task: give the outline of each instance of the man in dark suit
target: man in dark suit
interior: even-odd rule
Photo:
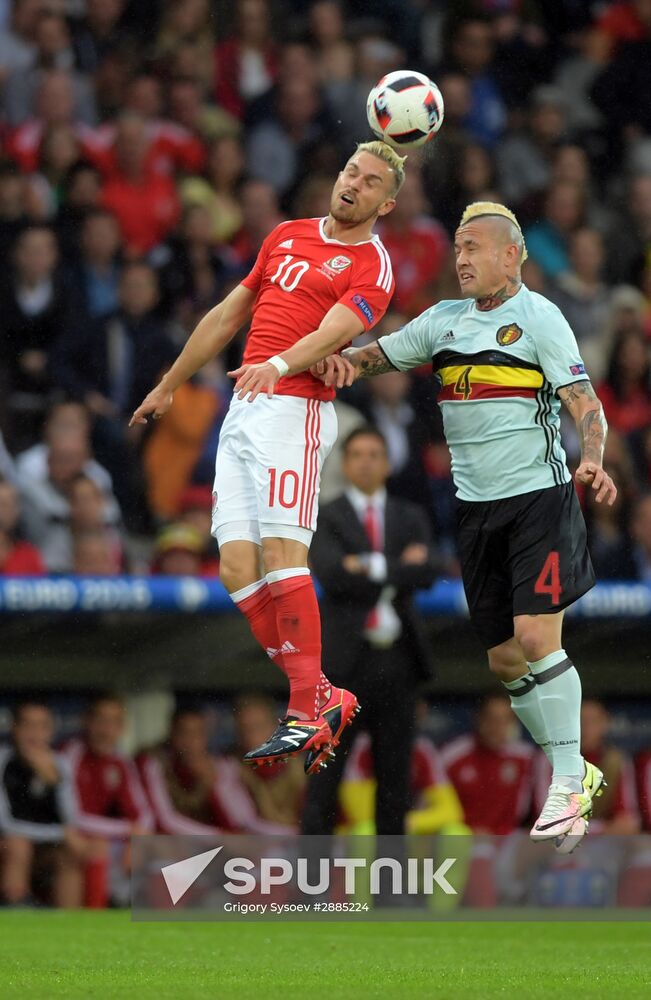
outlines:
[[[352,689],[362,705],[360,721],[371,735],[377,785],[376,806],[376,830],[378,834],[402,834],[409,801],[409,770],[414,728],[414,710],[418,683],[431,677],[431,654],[413,599],[413,591],[430,587],[437,574],[437,558],[431,547],[427,518],[420,508],[407,501],[387,496],[385,485],[390,473],[386,443],[382,434],[371,426],[354,429],[344,443],[343,471],[348,485],[343,495],[322,508],[311,550],[312,567],[324,591],[321,607],[324,667],[331,682]],[[302,827],[304,834],[332,833],[337,812],[337,793],[353,733],[347,729],[334,760],[309,782]]]

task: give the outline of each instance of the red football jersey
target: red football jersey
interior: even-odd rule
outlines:
[[[98,755],[92,752],[83,739],[72,739],[64,747],[62,752],[67,758],[72,768],[77,798],[78,812],[76,826],[85,833],[108,838],[128,837],[134,824],[146,830],[153,828],[153,818],[139,777],[133,761],[119,754]]]
[[[481,829],[497,835],[507,834],[522,824],[530,810],[532,791],[532,767],[535,750],[534,746],[518,741],[497,752],[482,746],[473,735],[459,737],[442,750],[443,763],[462,804],[465,822],[473,829]]]
[[[378,236],[357,244],[346,244],[327,237],[324,230],[326,218],[284,222],[275,228],[264,241],[253,269],[242,283],[257,294],[253,309],[253,316],[244,354],[244,363],[259,363],[286,350],[319,327],[329,310],[338,302],[346,306],[362,321],[365,330],[374,326],[385,313],[394,290],[393,272],[388,254]],[[275,391],[280,394],[327,400],[334,398],[335,390],[326,386],[307,372],[280,379]]]

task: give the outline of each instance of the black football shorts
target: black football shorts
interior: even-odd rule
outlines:
[[[569,483],[507,498],[482,502],[457,501],[458,547],[464,586],[472,624],[485,647],[489,649],[509,639],[514,633],[513,619],[515,615],[555,613],[567,607],[593,587],[595,577],[587,546],[586,527],[573,484]]]

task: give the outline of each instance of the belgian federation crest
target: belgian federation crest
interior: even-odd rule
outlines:
[[[496,335],[497,343],[501,346],[508,346],[519,340],[523,334],[523,330],[515,323],[509,324],[499,328]]]

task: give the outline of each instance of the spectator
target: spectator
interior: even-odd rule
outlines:
[[[45,572],[44,563],[37,548],[19,537],[17,530],[20,519],[20,511],[18,491],[12,483],[0,479],[0,574],[8,576],[40,575]]]
[[[378,231],[391,259],[396,286],[391,306],[411,317],[418,314],[431,305],[435,299],[437,282],[450,251],[450,244],[443,227],[429,215],[420,173],[416,170],[407,173],[394,210],[383,221]]]
[[[240,761],[214,757],[208,750],[208,733],[205,715],[200,710],[180,708],[174,714],[171,721],[169,741],[140,756],[138,763],[152,807],[158,832],[168,834],[214,834],[224,832],[279,833],[287,830],[259,818],[252,800],[240,783]]]
[[[526,229],[524,234],[529,256],[534,262],[538,264],[547,278],[556,278],[570,268],[568,245],[571,234],[583,223],[585,210],[584,193],[579,186],[570,182],[556,182],[550,186],[546,194],[542,219]]]
[[[154,558],[152,564],[152,574],[166,576],[201,576],[205,541],[198,530],[191,525],[187,524],[176,523],[169,526],[160,533],[154,545]]]
[[[15,416],[10,439],[15,449],[25,447],[35,440],[38,424],[42,418],[52,386],[48,365],[52,345],[68,322],[69,299],[57,268],[58,250],[54,234],[46,226],[30,226],[16,238],[13,256],[13,267],[0,283],[0,306],[2,310],[4,334],[4,356],[8,371],[9,383],[8,406]]]
[[[273,83],[277,66],[277,54],[275,44],[272,38],[269,10],[265,0],[238,0],[235,11],[235,32],[230,38],[218,44],[215,51],[215,101],[238,119],[243,117],[247,104],[270,88]]]
[[[33,169],[42,136],[48,126],[64,124],[92,127],[97,117],[92,87],[87,79],[63,69],[45,68],[17,73],[10,78],[5,89],[4,103],[8,121],[13,130],[9,135],[8,152],[24,168]]]
[[[80,143],[72,125],[61,124],[50,127],[43,136],[39,152],[38,172],[31,176],[29,183],[33,193],[33,197],[42,207],[43,215],[49,219],[55,216],[65,189],[65,183],[70,169],[79,159]]]
[[[405,827],[407,833],[422,835],[443,834],[458,834],[467,830],[462,824],[463,814],[458,797],[448,778],[439,752],[425,736],[416,736],[412,752],[409,780],[409,810],[406,816]],[[363,834],[375,833],[374,822],[376,790],[372,749],[369,734],[363,731],[355,739],[344,772],[340,793],[344,827],[347,832]]]
[[[469,16],[459,20],[453,28],[450,46],[451,68],[466,75],[470,83],[471,106],[464,123],[467,132],[474,140],[491,148],[503,132],[506,122],[506,112],[502,95],[492,69],[495,52],[495,30],[489,19],[473,16]]]
[[[469,114],[472,100],[469,81],[462,72],[445,72],[440,76],[438,81],[445,105],[445,127],[440,130],[432,141],[435,155],[425,157],[422,169],[424,185],[432,204],[437,205],[437,212],[447,225],[449,234],[453,234],[458,224],[459,216],[449,217],[445,207],[449,204],[458,188],[459,167],[466,147],[470,141],[464,126],[464,122]]]
[[[240,129],[239,123],[222,109],[206,101],[201,83],[196,76],[181,76],[177,74],[170,84],[168,94],[168,109],[170,122],[167,131],[170,138],[174,136],[173,128],[191,138],[196,145],[197,155],[197,170],[205,163],[206,146],[218,138],[229,136],[237,137]],[[191,170],[193,166],[186,161],[186,169]],[[199,157],[199,142],[201,146],[201,157]]]
[[[581,753],[603,771],[607,783],[602,794],[594,799],[590,828],[590,833],[600,833],[625,836],[636,834],[640,828],[640,819],[636,794],[634,770],[630,759],[620,750],[609,742],[607,737],[611,722],[610,716],[605,706],[599,699],[584,697],[581,710]],[[545,797],[551,775],[551,768],[546,757],[540,755],[538,761],[536,788],[538,798]],[[544,781],[549,782],[543,791]]]
[[[600,385],[598,390],[609,425],[623,435],[629,435],[636,431],[640,431],[651,423],[651,357],[648,343],[644,334],[641,330],[632,329],[620,334],[614,344],[609,358],[605,382]]]
[[[214,41],[211,21],[212,15],[208,0],[177,0],[164,6],[155,51],[156,60],[161,62],[163,69],[169,72],[174,57],[180,46],[191,46],[194,54],[193,60],[197,78],[204,92],[212,92],[214,76]]]
[[[66,760],[51,750],[54,722],[50,709],[38,701],[23,701],[14,711],[10,745],[0,748],[0,831],[3,837],[0,858],[0,895],[5,903],[12,905],[30,903],[35,896],[42,899],[51,880],[51,901],[55,906],[71,907],[80,906],[82,865],[94,855],[94,846],[74,830],[76,812],[73,782]]]
[[[109,212],[100,208],[88,210],[81,224],[81,232],[79,238],[80,254],[69,271],[69,281],[74,285],[84,313],[91,319],[99,319],[117,311],[119,303],[119,291],[120,269],[119,265],[120,231],[115,217]]]
[[[450,779],[456,790],[462,805],[465,821],[475,833],[507,834],[519,827],[527,818],[531,802],[532,771],[535,749],[532,745],[518,740],[518,723],[511,710],[508,697],[499,692],[489,694],[483,699],[478,713],[474,732],[457,738],[443,748],[442,759]]]
[[[450,181],[449,196],[441,207],[441,217],[448,231],[454,233],[465,207],[473,201],[484,200],[499,200],[499,195],[490,193],[496,190],[495,166],[492,155],[482,145],[475,143],[467,143],[459,152],[454,176]]]
[[[320,80],[325,85],[342,75],[342,68],[350,66],[354,57],[352,47],[346,37],[345,16],[342,3],[337,0],[317,0],[311,6],[309,12],[309,33],[316,52],[317,67]]]
[[[161,281],[168,310],[175,309],[178,320],[190,329],[194,325],[192,321],[197,312],[203,314],[222,298],[222,288],[230,272],[227,265],[215,246],[208,208],[200,204],[190,204],[185,208],[177,234],[171,238],[167,245],[169,257],[161,272]]]
[[[610,293],[602,278],[605,259],[605,250],[602,236],[597,230],[583,226],[571,233],[568,245],[570,268],[556,277],[547,288],[547,296],[558,306],[573,330],[588,373],[595,384],[601,380],[605,373],[605,362],[607,323],[610,306]]]
[[[125,708],[123,700],[117,695],[101,694],[94,697],[86,710],[83,734],[66,742],[62,750],[71,770],[76,793],[77,804],[76,829],[96,842],[98,856],[87,864],[85,870],[84,905],[90,908],[106,907],[111,896],[111,869],[120,866],[129,871],[129,836],[151,832],[153,819],[138,773],[132,760],[120,753],[119,748],[125,725]],[[118,887],[122,887],[123,879],[118,879]]]
[[[30,223],[29,208],[29,195],[27,183],[12,163],[0,164],[0,250],[4,260],[10,256],[16,239],[21,232]]]
[[[528,130],[506,135],[496,151],[499,188],[506,202],[516,211],[531,196],[543,192],[550,181],[551,165],[555,151],[566,130],[566,98],[560,88],[541,86],[533,92],[527,117]]]
[[[115,557],[115,551],[111,532],[106,529],[101,529],[86,530],[75,533],[72,537],[73,558],[72,563],[72,573],[81,576],[106,577],[118,575],[120,571],[120,566]]]
[[[588,534],[590,554],[597,579],[626,580],[634,579],[637,573],[633,543],[630,533],[632,507],[636,488],[635,475],[626,442],[612,429],[609,434],[604,461],[604,467],[612,477],[618,489],[617,497],[612,507],[596,503],[594,491],[586,489],[584,500],[584,510]]]
[[[33,65],[36,55],[35,37],[40,14],[43,8],[42,0],[16,0],[12,6],[10,24],[0,32],[0,79],[3,83],[11,73],[27,70]]]
[[[80,73],[93,74],[97,72],[106,56],[119,48],[129,44],[128,37],[119,24],[125,5],[125,0],[86,0],[84,17],[74,22],[72,30],[72,41],[76,65]]]
[[[592,99],[609,124],[607,138],[610,151],[618,158],[614,162],[619,162],[618,154],[625,145],[622,140],[635,135],[648,134],[651,129],[651,112],[643,95],[651,80],[651,33],[649,29],[651,14],[647,4],[637,3],[636,7],[638,14],[644,9],[644,24],[640,26],[635,34],[622,35],[613,57],[596,80],[592,90]],[[631,7],[633,4],[617,5]]]
[[[102,205],[113,213],[119,221],[127,252],[132,255],[145,254],[160,244],[173,229],[179,214],[179,203],[176,188],[172,178],[163,173],[155,172],[148,164],[151,146],[145,123],[141,117],[131,113],[122,117],[117,128],[114,149],[116,167],[111,173],[103,188]]]
[[[114,526],[120,522],[120,511],[112,491],[112,481],[107,471],[94,460],[90,452],[88,419],[85,411],[76,404],[62,404],[52,409],[46,425],[44,441],[18,456],[16,465],[19,484],[24,506],[24,519],[27,538],[38,547],[49,572],[68,572],[72,565],[72,541],[70,529],[70,490],[77,477],[83,472],[97,483],[106,498],[106,522]]]
[[[640,498],[634,508],[632,522],[632,534],[635,545],[635,551],[634,555],[637,569],[637,579],[647,583],[651,583],[651,494],[647,494]]]
[[[409,804],[409,775],[417,681],[431,675],[431,656],[413,600],[413,590],[431,586],[437,571],[436,557],[430,545],[427,520],[418,506],[387,496],[385,484],[390,473],[386,441],[375,428],[363,427],[353,431],[344,444],[344,472],[349,484],[344,494],[321,509],[311,552],[313,569],[325,592],[321,607],[323,630],[323,664],[331,683],[353,689],[364,709],[364,723],[371,734],[377,783],[376,826],[378,834],[401,834]],[[351,739],[345,732],[335,760],[309,783],[302,832],[315,833],[332,832],[336,817],[338,789]]]
[[[242,225],[242,211],[236,190],[244,169],[244,155],[240,141],[234,136],[225,135],[214,140],[209,151],[206,179],[197,177],[188,179],[181,184],[181,195],[185,205],[203,205],[210,214],[211,234],[213,241],[217,243],[227,243],[238,232]]]
[[[623,215],[617,218],[610,239],[616,239],[617,253],[608,255],[606,271],[606,278],[609,283],[616,283],[620,282],[635,283],[640,275],[651,248],[651,173],[634,176],[628,182],[625,207]]]
[[[234,257],[243,270],[251,268],[265,238],[283,219],[280,213],[277,194],[270,183],[260,180],[249,180],[242,186],[240,193],[243,221],[243,226],[231,244]]]
[[[86,550],[90,551],[93,547],[89,544],[95,539],[101,540],[108,553],[109,576],[119,572],[125,565],[125,553],[119,528],[111,523],[109,507],[105,494],[94,479],[83,472],[72,481],[69,491],[70,517],[70,528],[75,545],[75,552],[78,553],[77,542],[84,536],[87,542]],[[99,544],[95,548],[99,552]]]
[[[240,781],[253,802],[258,817],[265,822],[276,824],[287,832],[296,832],[299,826],[306,785],[306,778],[301,761],[294,756],[284,763],[277,762],[265,767],[255,768],[242,762],[242,756],[265,741],[277,726],[277,712],[272,701],[264,696],[247,694],[236,701],[234,708],[234,718],[236,737],[236,756],[235,763],[239,770]]]
[[[387,486],[390,493],[421,504],[427,495],[428,486],[422,458],[422,452],[425,442],[422,423],[418,420],[410,399],[411,380],[405,372],[388,372],[386,378],[371,380],[368,385],[369,395],[368,401],[361,407],[371,424],[379,429],[387,444],[390,474]]]
[[[247,160],[248,172],[252,177],[264,180],[271,184],[279,195],[286,194],[308,167],[310,154],[325,134],[324,120],[325,116],[322,100],[315,85],[300,78],[281,82],[277,92],[273,114],[268,120],[257,125],[249,131],[247,145]]]
[[[57,234],[62,256],[68,264],[78,259],[79,251],[79,232],[87,213],[99,208],[101,189],[101,179],[99,171],[91,164],[84,161],[78,161],[70,169],[61,187],[59,208],[54,220],[54,227]]]
[[[135,525],[143,518],[143,488],[138,464],[134,457],[136,442],[128,433],[128,420],[139,401],[156,381],[167,364],[171,363],[176,353],[167,328],[156,313],[159,298],[158,279],[153,269],[144,263],[132,262],[123,268],[120,278],[119,293],[120,307],[117,313],[92,322],[81,320],[61,337],[54,352],[52,368],[58,383],[75,399],[82,400],[94,417],[93,442],[96,456],[111,472],[118,498],[128,520]]]

